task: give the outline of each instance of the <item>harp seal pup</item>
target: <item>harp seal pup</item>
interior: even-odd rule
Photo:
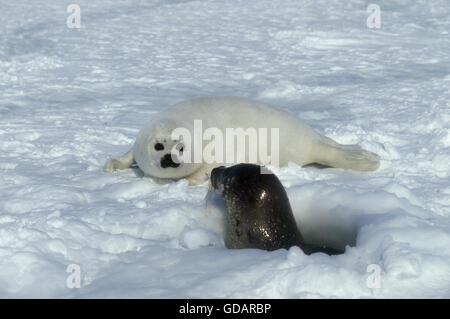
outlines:
[[[159,113],[145,125],[139,133],[132,148],[124,155],[120,157],[109,159],[104,166],[105,171],[110,172],[115,170],[126,169],[135,163],[147,175],[156,178],[178,180],[186,177],[191,185],[201,184],[208,179],[213,168],[221,166],[230,166],[240,162],[228,163],[208,162],[203,160],[199,164],[193,161],[187,162],[174,161],[171,153],[173,148],[183,151],[184,146],[181,141],[172,139],[171,134],[175,128],[187,128],[193,136],[194,120],[201,120],[203,129],[215,127],[225,134],[227,128],[266,128],[268,133],[273,128],[279,129],[279,166],[286,166],[289,160],[303,166],[309,164],[319,164],[324,166],[362,171],[373,171],[379,167],[379,156],[371,152],[364,150],[358,145],[343,145],[315,131],[303,121],[287,112],[263,103],[243,98],[233,97],[209,97],[207,98],[197,98],[181,102]],[[264,164],[259,157],[254,164]],[[246,160],[241,162],[249,162],[247,153]],[[247,144],[245,152],[249,153]],[[267,145],[267,150],[272,149]]]
[[[330,255],[340,254],[345,251],[337,249],[305,243],[300,231],[297,227],[287,194],[277,176],[267,170],[264,174],[261,174],[261,166],[252,164],[239,164],[231,167],[217,167],[212,170],[210,179],[212,188],[220,195],[225,204],[226,212],[225,246],[230,249],[256,248],[270,251],[280,249],[288,249],[293,246],[299,246],[306,255],[317,252],[323,252]]]

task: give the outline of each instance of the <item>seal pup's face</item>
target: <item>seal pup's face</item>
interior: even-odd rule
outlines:
[[[172,134],[173,130],[184,125],[172,120],[158,120],[144,128],[140,133],[135,144],[134,153],[137,165],[148,175],[158,178],[179,179],[191,175],[201,167],[202,163],[187,163],[183,162],[181,156],[185,150],[186,146],[182,139],[173,139]]]

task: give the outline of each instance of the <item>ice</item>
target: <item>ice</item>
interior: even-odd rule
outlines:
[[[367,28],[367,2],[274,0],[148,1],[75,1],[81,7],[81,29],[69,29],[66,24],[68,4],[60,1],[2,1],[0,44],[0,269],[0,298],[61,298],[379,298],[450,298],[450,40],[450,7],[447,0],[428,1],[422,0],[376,1],[381,10],[381,29]],[[381,156],[381,166],[377,172],[360,173],[336,169],[302,168],[291,162],[285,167],[273,169],[285,187],[299,227],[307,241],[345,248],[345,253],[334,257],[319,253],[307,257],[298,247],[270,252],[259,250],[227,250],[224,245],[224,208],[215,194],[207,200],[208,184],[190,188],[187,181],[162,181],[143,176],[136,168],[107,174],[102,168],[107,158],[127,153],[141,127],[159,111],[172,104],[195,96],[234,95],[268,102],[304,119],[315,129],[341,143],[358,144]],[[74,264],[80,267],[81,288],[69,288],[67,267]],[[379,283],[377,289],[367,283]]]

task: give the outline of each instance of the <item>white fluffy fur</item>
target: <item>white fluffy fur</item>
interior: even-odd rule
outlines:
[[[342,145],[316,132],[301,120],[283,111],[262,103],[242,98],[225,97],[201,98],[189,100],[175,105],[160,113],[147,124],[140,132],[132,149],[122,157],[108,160],[105,166],[105,171],[110,171],[127,168],[136,163],[144,173],[152,177],[174,179],[188,178],[191,185],[199,184],[206,180],[214,167],[223,165],[228,166],[234,164],[215,163],[211,164],[201,163],[183,163],[178,167],[161,168],[160,161],[162,156],[172,149],[179,141],[172,141],[171,136],[172,130],[178,127],[186,127],[192,132],[194,120],[202,120],[204,130],[209,127],[216,127],[225,132],[225,128],[267,128],[270,133],[270,128],[279,128],[279,162],[282,167],[289,161],[302,165],[317,163],[333,167],[365,171],[376,170],[379,166],[379,158],[376,154],[363,150],[357,145]],[[160,143],[164,145],[164,151],[157,151],[154,147],[155,143]]]

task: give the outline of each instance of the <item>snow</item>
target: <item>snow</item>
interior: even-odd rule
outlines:
[[[450,26],[448,1],[405,0],[375,1],[381,7],[381,29],[366,27],[368,1],[263,0],[259,1],[177,1],[173,0],[77,1],[81,9],[81,29],[69,29],[66,24],[68,3],[57,1],[1,1],[0,31],[0,272],[0,298],[28,297],[85,298],[172,298],[437,298],[450,297]],[[153,180],[132,169],[106,175],[101,168],[108,157],[124,154],[145,122],[161,109],[194,96],[235,95],[263,101],[280,107],[305,120],[317,130],[342,143],[358,143],[383,157],[379,171],[362,173],[333,169],[302,168],[292,163],[288,167],[272,168],[286,188],[296,218],[305,239],[347,248],[344,255],[335,256],[316,254],[306,257],[299,248],[273,251],[225,249],[223,241],[223,216],[218,198],[205,199],[209,186],[189,187],[186,180],[169,183]],[[80,265],[81,288],[69,288],[67,267],[72,264]]]

